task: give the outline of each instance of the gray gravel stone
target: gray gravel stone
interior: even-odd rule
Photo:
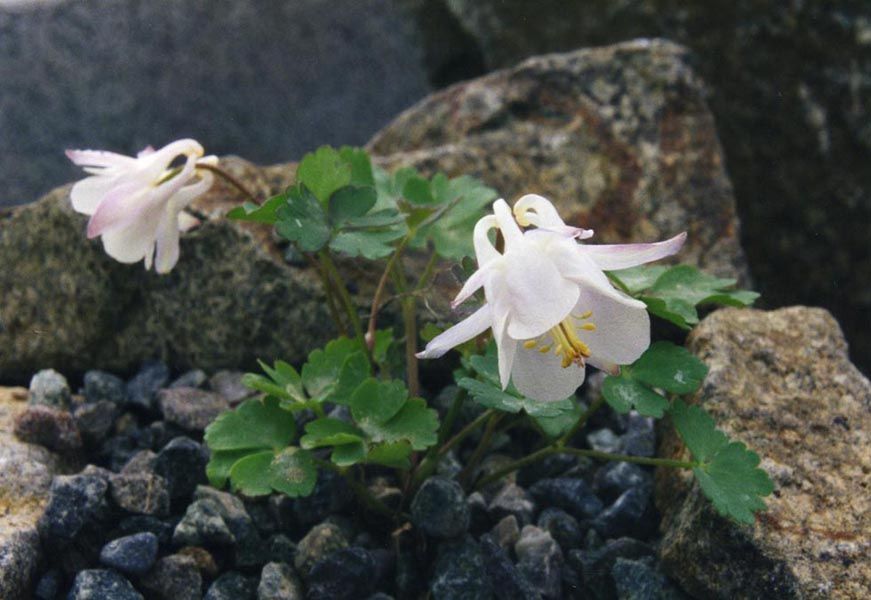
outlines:
[[[376,563],[370,552],[363,548],[353,546],[338,550],[317,562],[312,566],[307,579],[307,600],[353,600],[367,595],[375,591],[377,582],[376,571]]]
[[[159,600],[202,600],[202,578],[196,562],[192,557],[178,554],[175,554],[159,559],[154,566],[142,579],[142,586]]]
[[[302,600],[304,596],[303,588],[295,572],[289,564],[280,562],[270,562],[263,567],[259,584],[257,590],[257,600]]]
[[[208,379],[208,377],[204,371],[200,369],[193,369],[183,374],[170,383],[168,387],[171,388],[200,388]]]
[[[170,506],[170,497],[168,484],[163,477],[147,472],[135,472],[133,473],[121,473],[110,477],[110,495],[114,502],[121,508],[129,512],[142,515],[165,516],[169,514]]]
[[[67,600],[142,600],[143,596],[138,592],[128,580],[114,571],[101,569],[91,569],[82,571],[77,574],[72,588],[67,596]]]
[[[539,481],[530,488],[530,493],[542,505],[551,506],[563,509],[580,521],[594,517],[602,510],[603,506],[602,502],[593,492],[589,485],[582,479],[566,477],[543,479]]]
[[[51,491],[48,504],[39,523],[40,532],[44,539],[56,538],[67,540],[75,538],[85,525],[92,523],[103,515],[106,507],[104,498],[109,485],[105,478],[94,475],[60,475],[55,477],[51,485]]]
[[[492,584],[489,577],[482,576],[486,571],[486,563],[479,544],[470,535],[455,540],[445,541],[440,544],[430,583],[430,590],[434,600],[489,600],[494,597]]]
[[[501,600],[537,600],[541,598],[540,592],[536,590],[526,577],[512,562],[504,546],[494,541],[488,534],[480,539],[480,545],[486,569],[486,575],[492,583],[494,596]]]
[[[59,409],[46,405],[31,405],[16,417],[14,425],[14,431],[17,438],[23,441],[44,446],[52,451],[65,452],[79,450],[82,446],[82,439],[74,418],[66,409]]]
[[[144,532],[115,539],[104,546],[100,553],[100,562],[104,565],[130,575],[141,575],[152,567],[157,557],[158,547],[158,537],[151,532]]]
[[[44,405],[60,409],[69,409],[71,400],[71,392],[67,380],[63,375],[52,369],[44,369],[34,374],[30,381],[28,402],[33,405]]]
[[[258,583],[256,579],[250,577],[246,577],[235,571],[231,571],[220,575],[210,586],[203,600],[255,600]]]
[[[345,535],[337,525],[330,523],[325,523],[314,526],[298,543],[294,564],[296,571],[306,578],[313,565],[333,552],[349,546],[348,540]]]
[[[180,387],[161,390],[157,396],[160,409],[165,421],[174,424],[191,431],[202,431],[221,413],[230,408],[228,401],[218,394],[189,387]]]
[[[127,405],[142,411],[149,412],[153,410],[157,392],[168,383],[170,374],[167,365],[160,361],[151,361],[144,362],[136,375],[127,382],[126,389]]]
[[[84,441],[89,444],[99,444],[104,440],[112,428],[118,413],[118,405],[111,401],[106,400],[94,401],[79,406],[74,409],[73,416],[76,426]]]
[[[234,405],[253,395],[254,391],[249,388],[242,383],[243,372],[239,371],[220,370],[209,378],[209,385],[210,389],[223,397],[230,403]]]
[[[434,476],[426,480],[415,495],[411,505],[412,520],[414,524],[427,534],[437,538],[452,538],[461,535],[468,529],[470,521],[470,513],[466,501],[466,497],[461,487],[456,481],[442,477]]]
[[[531,525],[522,528],[520,538],[514,547],[518,560],[518,569],[530,582],[534,589],[538,590],[544,598],[555,600],[562,598],[562,579],[563,555],[559,546],[548,531]]]
[[[511,515],[515,516],[520,527],[527,525],[532,523],[537,508],[535,502],[529,493],[519,486],[513,483],[508,483],[502,489],[491,501],[488,507],[488,511],[494,520],[498,520],[507,515]]]
[[[220,512],[210,500],[197,500],[188,506],[184,516],[175,529],[173,536],[173,542],[177,545],[204,546],[231,546],[236,543],[236,539],[225,522]]]
[[[154,470],[159,475],[163,476],[167,481],[172,499],[188,498],[199,484],[206,482],[205,468],[208,461],[208,451],[200,444],[189,438],[183,436],[175,438],[162,448],[156,457]]]
[[[91,403],[103,401],[108,401],[120,406],[126,403],[126,385],[122,379],[110,373],[98,370],[89,370],[84,375],[84,394],[87,402]]]

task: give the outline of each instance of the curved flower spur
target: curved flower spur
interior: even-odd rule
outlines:
[[[663,242],[641,244],[589,245],[578,242],[592,237],[593,231],[565,225],[551,202],[541,196],[531,194],[518,199],[512,212],[504,200],[497,200],[493,206],[494,214],[479,219],[473,234],[478,269],[467,281],[452,304],[456,307],[483,286],[486,302],[475,313],[430,341],[418,358],[438,358],[450,349],[492,328],[497,347],[500,377],[503,390],[511,380],[519,391],[530,398],[545,401],[561,400],[571,395],[583,382],[587,364],[612,373],[619,371],[619,365],[633,363],[650,345],[650,322],[645,304],[614,288],[603,271],[632,267],[675,254],[687,239],[685,232]],[[504,237],[505,247],[501,254],[487,237],[490,229],[498,229]]]
[[[204,157],[203,147],[194,139],[181,139],[158,150],[147,148],[134,157],[104,151],[84,150],[67,150],[66,155],[75,164],[83,167],[91,176],[74,184],[71,193],[72,206],[76,211],[90,216],[86,232],[89,238],[101,236],[105,252],[122,263],[134,263],[144,259],[146,269],[150,269],[153,262],[157,273],[168,273],[179,259],[179,232],[187,230],[196,223],[196,219],[182,211],[197,197],[208,191],[215,179],[210,171],[197,167],[215,166],[218,160],[215,156]],[[181,167],[172,167],[173,160],[182,155],[185,161]]]

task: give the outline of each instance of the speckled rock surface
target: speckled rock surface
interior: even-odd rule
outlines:
[[[57,457],[43,447],[20,442],[13,436],[13,420],[26,409],[27,391],[23,388],[0,388],[0,598],[13,600],[30,598],[30,588],[41,554],[41,550],[36,525],[45,508],[53,475],[60,467]]]
[[[829,313],[821,309],[794,307],[771,311],[723,309],[707,317],[690,336],[689,346],[711,369],[695,400],[713,415],[719,427],[760,454],[763,466],[775,483],[775,493],[767,499],[769,510],[759,515],[753,527],[735,525],[718,516],[696,486],[674,470],[657,472],[657,503],[664,516],[664,537],[661,547],[662,564],[690,593],[701,598],[866,598],[871,582],[871,384],[849,361],[842,332]],[[683,451],[672,432],[665,430],[659,454],[673,457]]]
[[[703,87],[687,63],[687,51],[673,43],[657,40],[628,42],[612,46],[531,58],[518,66],[451,87],[424,100],[401,115],[370,142],[372,152],[389,156],[382,162],[391,167],[412,165],[427,171],[442,170],[452,175],[470,173],[480,177],[510,201],[530,191],[552,198],[568,222],[595,229],[594,242],[654,241],[688,230],[689,236],[679,260],[697,264],[719,275],[745,277],[746,266],[738,238],[739,229],[731,186],[727,177],[713,119],[704,100]]]
[[[687,65],[684,49],[666,42],[633,42],[610,47],[536,58],[519,66],[435,94],[398,118],[369,144],[387,168],[414,165],[426,171],[479,175],[509,200],[531,190],[552,197],[570,221],[596,228],[598,242],[653,241],[687,230],[690,239],[678,260],[701,266],[719,275],[745,278],[746,267],[738,242],[738,222],[712,119],[703,98],[701,85]],[[69,208],[68,187],[57,189],[39,202],[0,213],[0,260],[13,268],[0,270],[0,344],[9,351],[0,354],[0,380],[23,379],[48,365],[70,375],[94,368],[128,374],[147,358],[159,358],[179,370],[255,369],[257,357],[279,357],[295,363],[330,336],[331,328],[317,277],[307,269],[287,264],[266,227],[225,221],[221,215],[243,200],[227,185],[217,185],[193,206],[205,223],[182,238],[180,262],[169,276],[159,276],[136,265],[119,265],[104,255],[99,243],[84,240],[85,219]],[[284,188],[294,177],[295,164],[263,168],[229,157],[223,166],[264,198]],[[365,293],[368,278],[355,272],[354,279]]]

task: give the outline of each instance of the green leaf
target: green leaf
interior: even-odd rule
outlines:
[[[350,184],[356,186],[370,186],[374,187],[375,181],[371,160],[368,154],[364,149],[344,146],[339,149],[339,154],[341,158],[346,164],[350,166],[351,172]]]
[[[584,409],[581,405],[571,399],[566,399],[560,401],[551,403],[553,409],[559,410],[558,414],[550,416],[538,415],[532,417],[548,437],[552,438],[556,438],[566,433],[573,427],[580,417]]]
[[[396,380],[385,382],[370,378],[359,385],[352,395],[350,401],[351,413],[356,423],[365,430],[382,425],[395,416],[405,404],[408,398],[408,392],[403,382]]]
[[[400,442],[381,444],[374,446],[370,449],[366,457],[366,462],[372,464],[377,464],[392,468],[407,469],[411,468],[410,456],[412,452],[412,446],[406,441],[398,441]]]
[[[252,453],[251,449],[243,449],[241,450],[217,451],[211,452],[211,456],[206,468],[206,472],[210,485],[217,488],[223,488],[230,476],[230,472],[234,464],[239,460]]]
[[[243,457],[235,463],[230,470],[230,480],[233,491],[252,497],[267,495],[272,492],[269,471],[274,455],[273,451],[263,451]]]
[[[353,379],[360,374],[360,368],[361,362],[356,357],[347,367],[347,371],[343,373],[349,358],[355,354],[362,354],[363,352],[356,340],[342,337],[331,341],[322,349],[316,349],[309,354],[308,359],[302,370],[301,376],[302,382],[310,397],[318,399],[324,399],[330,396],[338,389],[342,390],[351,385],[355,388],[358,383],[370,375],[367,361],[364,374],[354,385]]]
[[[206,428],[204,438],[212,451],[250,449],[280,448],[287,445],[296,436],[296,424],[292,415],[279,407],[278,400],[269,397],[262,399],[252,399],[244,402],[234,410],[222,413]]]
[[[270,224],[274,224],[277,220],[277,210],[286,203],[287,199],[285,194],[279,194],[259,205],[252,202],[246,202],[228,212],[226,218],[231,219]]]
[[[351,183],[352,173],[352,165],[345,161],[339,152],[329,146],[323,146],[313,153],[309,153],[304,156],[298,167],[296,175],[298,182],[303,184],[313,193],[315,198],[325,207],[331,196],[336,190]]]
[[[268,468],[269,483],[274,490],[281,492],[293,498],[311,495],[317,480],[317,469],[313,457],[310,452],[298,448],[290,447],[275,456]]]
[[[341,467],[347,467],[362,462],[366,456],[366,450],[363,442],[356,442],[335,446],[331,454],[331,461],[335,464]]]
[[[418,176],[413,176],[406,181],[402,191],[403,197],[411,203],[417,205],[431,205],[437,202],[434,198],[430,189],[430,182],[422,177]]]
[[[352,424],[334,418],[324,417],[308,423],[305,427],[306,433],[300,439],[300,446],[305,449],[311,449],[321,447],[349,444],[363,441],[365,434]]]
[[[436,411],[427,407],[425,401],[420,398],[411,398],[393,418],[378,427],[375,434],[370,433],[373,441],[396,442],[407,440],[414,450],[424,450],[437,443],[437,432],[439,425],[438,416]]]
[[[644,296],[639,297],[647,306],[649,312],[682,328],[688,330],[699,321],[697,312],[693,304],[680,298],[670,298],[666,299]]]
[[[392,329],[381,329],[376,331],[375,335],[375,339],[372,350],[373,357],[376,363],[380,365],[385,363],[388,358],[388,353],[394,342],[394,338]]]
[[[330,248],[334,251],[350,257],[361,257],[371,260],[377,260],[389,256],[395,250],[391,243],[405,235],[403,231],[392,229],[380,229],[378,230],[340,231],[330,243]]]
[[[500,386],[489,382],[476,380],[466,377],[458,380],[456,384],[469,392],[478,403],[486,407],[514,414],[524,410],[531,416],[542,417],[554,417],[560,415],[562,411],[558,403],[537,401],[525,397],[517,393],[510,393],[511,388],[505,391],[501,390]]]
[[[642,265],[634,267],[615,271],[606,272],[611,279],[616,281],[624,290],[631,294],[636,294],[651,287],[662,274],[669,269],[669,267],[660,265]]]
[[[287,190],[287,203],[279,208],[276,213],[278,220],[276,224],[276,229],[280,235],[292,242],[296,243],[300,250],[306,252],[314,252],[319,250],[329,241],[331,232],[326,213],[316,197],[305,185],[301,184]]]
[[[349,404],[354,391],[371,373],[371,369],[369,361],[362,351],[357,351],[346,357],[339,372],[339,376],[334,388],[324,397],[323,401],[327,401],[343,405]]]
[[[626,377],[618,377],[610,376],[605,379],[602,389],[602,393],[607,403],[619,413],[623,414],[629,412],[634,406],[641,415],[659,418],[663,416],[665,410],[670,406],[667,399],[638,382]]]
[[[743,523],[753,524],[755,512],[766,508],[762,498],[773,492],[773,484],[765,472],[758,467],[760,460],[757,454],[747,449],[743,443],[732,441],[722,432],[715,428],[714,420],[698,406],[688,406],[678,398],[670,411],[676,429],[698,464],[693,470],[702,490],[720,513]]]
[[[334,227],[339,228],[350,221],[363,216],[373,207],[377,199],[376,190],[372,187],[345,186],[334,192],[329,201],[329,218]]]
[[[268,377],[250,373],[243,376],[243,383],[248,387],[277,397],[286,400],[292,400],[296,402],[305,402],[306,400],[303,390],[300,376],[294,367],[284,361],[277,360],[272,368],[262,360],[257,361]]]
[[[365,215],[348,220],[342,229],[348,231],[364,229],[368,230],[373,229],[389,227],[391,230],[395,229],[404,234],[402,227],[404,220],[397,209],[387,208],[388,209],[374,210]]]
[[[631,376],[653,387],[659,388],[678,394],[688,394],[697,391],[708,371],[707,366],[685,348],[669,342],[655,342],[644,353],[631,367]]]

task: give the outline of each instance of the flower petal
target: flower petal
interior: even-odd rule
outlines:
[[[535,338],[555,326],[570,313],[578,298],[578,286],[562,276],[545,251],[536,245],[526,243],[507,252],[505,258],[504,280],[506,299],[510,312],[507,332],[513,338],[518,340]]]
[[[493,207],[494,214],[500,231],[505,239],[505,246],[506,252],[514,245],[522,242],[523,238],[523,234],[516,222],[507,204],[502,198],[494,202]]]
[[[73,185],[70,193],[70,197],[73,208],[78,212],[88,215],[92,215],[106,195],[119,183],[117,177],[107,176],[95,175],[79,181]]]
[[[87,236],[93,238],[113,229],[124,228],[139,218],[140,213],[148,208],[147,203],[149,195],[149,188],[140,181],[128,179],[124,179],[119,182],[108,192],[97,206],[88,223]]]
[[[165,274],[172,270],[178,261],[180,252],[179,244],[180,240],[178,213],[167,207],[164,212],[156,232],[155,271],[159,274]]]
[[[136,159],[128,156],[107,151],[89,150],[81,150],[69,149],[65,151],[66,156],[76,165],[86,167],[99,167],[103,168],[112,167],[130,167],[136,164]]]
[[[518,341],[507,335],[507,319],[508,313],[505,311],[494,311],[493,335],[497,350],[498,366],[500,378],[500,382],[503,390],[508,387],[511,372],[515,358],[517,349],[519,345]]]
[[[534,225],[538,229],[552,232],[567,237],[579,239],[587,239],[593,236],[593,231],[566,225],[551,202],[542,196],[535,194],[527,194],[519,199],[514,205],[513,213],[518,223],[522,226]]]
[[[623,365],[633,363],[650,346],[650,320],[644,303],[629,297],[613,288],[608,292],[589,286],[581,286],[579,299],[574,314],[592,311],[592,315],[587,319],[578,322],[578,326],[584,323],[592,323],[596,326],[594,331],[579,330],[578,334],[581,340],[588,345],[592,354],[590,363],[604,370],[613,370],[614,365]]]
[[[684,232],[668,240],[652,243],[601,245],[585,245],[581,246],[584,253],[591,257],[602,270],[617,270],[636,266],[660,259],[677,253],[685,242],[687,234]]]
[[[516,388],[523,394],[529,398],[542,401],[555,401],[562,400],[572,395],[583,382],[585,377],[585,369],[577,364],[572,364],[565,368],[561,367],[561,358],[553,353],[542,353],[535,349],[528,349],[521,346],[517,353],[511,374],[511,378]]]
[[[423,351],[416,354],[417,357],[422,359],[439,358],[452,348],[476,337],[492,326],[492,308],[486,303],[471,315],[432,339]]]
[[[491,215],[487,215],[478,220],[473,231],[473,241],[477,262],[480,267],[494,259],[501,257],[501,255],[489,240],[488,234],[490,230],[498,226],[495,216]]]
[[[204,155],[204,148],[194,139],[181,139],[173,142],[156,151],[137,157],[138,168],[146,179],[153,182],[159,179],[169,167],[175,158],[179,156],[186,156],[189,163]]]
[[[116,260],[123,263],[134,263],[146,258],[146,268],[148,268],[153,250],[156,233],[161,217],[161,211],[152,209],[152,210],[144,212],[141,217],[126,227],[112,229],[102,234],[102,241],[106,253]]]

